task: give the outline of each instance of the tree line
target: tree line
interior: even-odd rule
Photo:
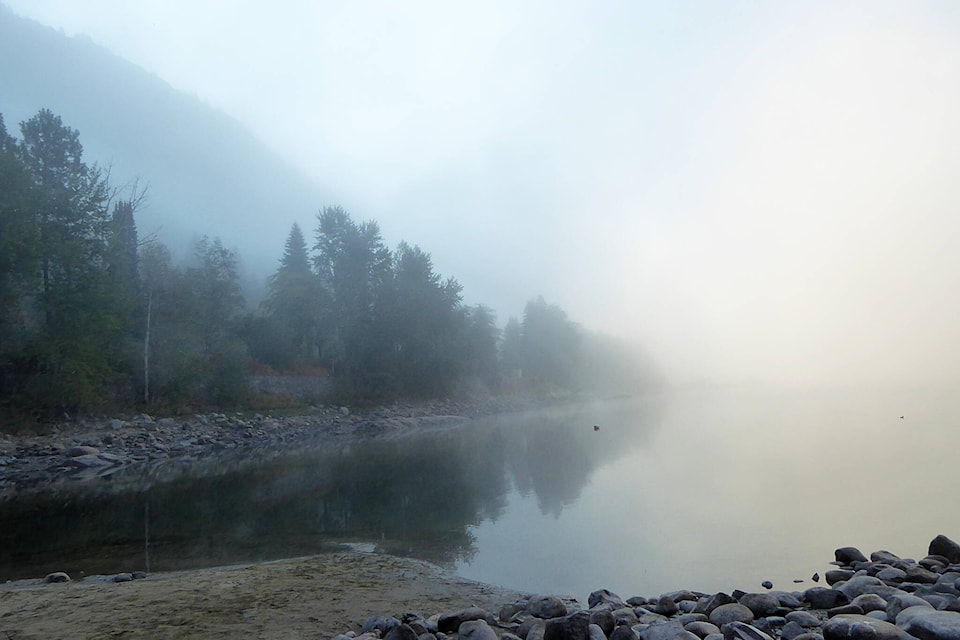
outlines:
[[[154,238],[139,238],[134,217],[144,192],[111,187],[107,170],[84,162],[79,133],[46,108],[20,124],[20,140],[9,134],[0,114],[0,410],[8,415],[44,418],[85,412],[145,408],[168,410],[240,407],[249,402],[247,376],[256,370],[332,376],[340,398],[353,402],[380,402],[397,398],[437,398],[469,388],[488,392],[573,390],[581,384],[577,371],[590,368],[583,359],[584,332],[558,307],[539,298],[529,301],[521,319],[510,318],[501,332],[489,306],[463,304],[461,284],[435,272],[429,253],[404,242],[390,251],[375,221],[357,222],[340,206],[322,208],[309,241],[297,223],[291,227],[277,270],[268,278],[264,302],[250,309],[240,287],[237,255],[215,238],[203,237],[184,263],[175,263],[169,249]]]

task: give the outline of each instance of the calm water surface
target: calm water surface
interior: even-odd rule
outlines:
[[[581,598],[602,586],[626,595],[655,595],[672,589],[755,590],[767,578],[786,590],[826,569],[836,546],[855,545],[867,552],[883,548],[905,556],[922,557],[930,540],[939,532],[960,540],[960,403],[948,392],[898,392],[745,390],[731,389],[678,392],[479,421],[464,429],[354,447],[339,452],[307,452],[266,462],[206,468],[195,476],[136,484],[103,482],[63,494],[0,503],[0,579],[34,577],[53,570],[107,573],[145,569],[155,571],[289,557],[332,550],[345,543],[362,543],[388,552],[421,557],[455,568],[463,576],[523,590],[567,593]]]

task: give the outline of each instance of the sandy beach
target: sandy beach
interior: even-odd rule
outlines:
[[[494,611],[522,595],[517,592],[460,578],[434,565],[417,560],[370,553],[339,553],[267,563],[150,575],[144,579],[115,583],[99,576],[58,584],[43,584],[40,579],[0,585],[0,637],[7,639],[60,638],[86,639],[103,638],[262,638],[266,639],[329,638],[351,630],[357,631],[369,615],[397,615],[413,610],[426,616],[475,605]]]

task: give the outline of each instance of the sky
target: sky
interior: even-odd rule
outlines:
[[[431,253],[438,271],[463,283],[467,302],[494,303],[502,322],[539,294],[586,327],[642,344],[675,380],[777,381],[801,384],[925,384],[960,381],[960,209],[960,4],[949,2],[642,2],[492,1],[479,3],[286,0],[278,3],[213,0],[4,0],[15,12],[71,34],[82,34],[245,124],[262,140],[338,195],[356,220],[377,219],[390,246],[404,239]],[[312,212],[305,212],[300,225],[312,229]]]

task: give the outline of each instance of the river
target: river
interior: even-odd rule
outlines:
[[[730,387],[679,391],[478,420],[461,429],[351,447],[337,452],[301,452],[267,462],[116,491],[88,488],[0,504],[0,580],[34,577],[55,570],[89,574],[139,570],[161,571],[299,556],[341,548],[343,544],[424,558],[452,568],[463,576],[521,590],[569,594],[584,599],[593,589],[608,588],[624,595],[654,595],[683,587],[707,591],[754,590],[766,579],[787,590],[813,585],[810,574],[827,570],[835,547],[853,545],[865,550],[887,549],[903,556],[922,557],[930,540],[939,532],[960,540],[960,402],[948,391],[791,390]]]

